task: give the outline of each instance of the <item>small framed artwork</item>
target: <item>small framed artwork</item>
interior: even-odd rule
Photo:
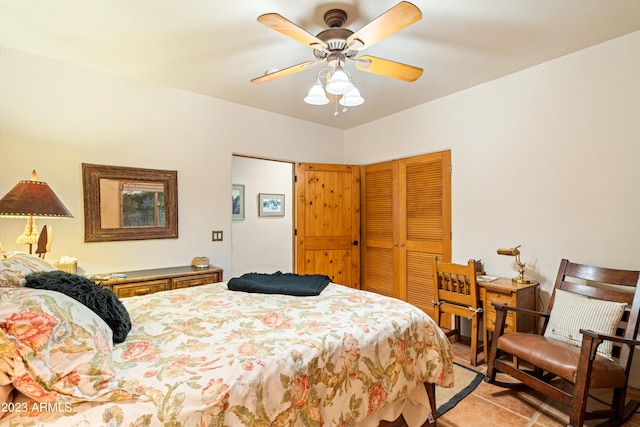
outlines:
[[[259,193],[259,216],[277,217],[281,217],[285,215],[285,198],[284,194],[275,194]]]
[[[244,208],[245,205],[244,200],[244,185],[240,184],[232,184],[232,220],[241,220],[245,219],[245,215]]]

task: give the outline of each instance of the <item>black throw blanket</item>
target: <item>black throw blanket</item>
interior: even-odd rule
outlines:
[[[282,294],[296,296],[318,296],[331,280],[330,278],[324,275],[299,275],[298,274],[277,272],[272,274],[254,273],[246,273],[239,277],[229,280],[228,285],[228,289],[235,291],[241,291],[253,293],[276,294]]]

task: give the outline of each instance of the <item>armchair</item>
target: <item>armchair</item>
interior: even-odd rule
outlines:
[[[634,349],[640,343],[637,339],[640,321],[640,271],[618,270],[574,263],[562,259],[551,298],[548,314],[496,304],[496,323],[490,350],[485,381],[505,387],[517,387],[528,386],[569,407],[569,426],[575,427],[582,426],[587,419],[607,419],[610,426],[620,425],[636,411],[640,403],[632,400],[625,402]],[[508,311],[514,311],[520,315],[534,315],[543,320],[541,334],[516,332],[503,334]],[[596,409],[587,406],[589,393],[596,389],[609,389],[613,392],[605,403],[607,409]],[[506,374],[518,380],[518,382],[498,380],[498,373]]]

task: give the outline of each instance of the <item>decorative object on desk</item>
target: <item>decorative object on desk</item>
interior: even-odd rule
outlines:
[[[207,257],[194,257],[192,261],[192,266],[196,267],[197,268],[205,268],[209,266],[209,258]]]
[[[285,215],[284,194],[273,194],[259,193],[259,216],[264,216],[281,217]]]
[[[73,274],[77,274],[77,259],[73,257],[67,256],[62,256],[59,262],[55,262],[53,265],[59,270],[69,273]]]
[[[244,185],[240,184],[232,184],[232,220],[241,220],[245,219],[244,208]]]
[[[482,261],[483,260],[475,260],[475,265],[476,275],[481,276],[481,275],[485,275],[484,265]]]
[[[520,254],[519,247],[522,245],[519,245],[513,248],[503,249],[502,248],[497,250],[497,254],[504,255],[515,256],[515,261],[518,266],[519,270],[519,276],[512,278],[513,283],[522,284],[528,284],[533,283],[536,281],[526,278],[524,275],[525,265],[527,264],[521,262],[520,258]]]
[[[5,195],[0,201],[0,217],[19,218],[27,218],[28,220],[24,233],[16,238],[16,244],[29,244],[29,253],[33,252],[32,246],[39,242],[39,236],[36,225],[34,221],[34,217],[48,218],[74,218],[71,214],[49,186],[47,183],[38,180],[36,172],[34,169],[30,180],[19,181],[14,188]],[[48,233],[39,253],[41,258],[44,258],[44,254],[51,249]]]
[[[51,250],[52,238],[53,231],[52,230],[52,226],[47,227],[47,225],[44,225],[41,233],[38,240],[38,244],[35,252],[39,257],[44,259],[46,253]]]

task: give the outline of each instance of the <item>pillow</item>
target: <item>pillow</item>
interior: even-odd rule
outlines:
[[[576,346],[582,346],[582,336],[579,332],[580,329],[586,329],[601,333],[614,334],[627,305],[628,304],[594,299],[557,289],[555,293],[555,300],[544,336]],[[612,341],[604,341],[599,347],[597,353],[612,360]]]
[[[0,260],[0,287],[15,287],[24,285],[25,276],[33,272],[46,271],[51,271],[56,270],[54,266],[36,256],[31,255],[24,253],[16,253],[5,259]]]
[[[16,389],[30,398],[40,402],[74,403],[80,401],[99,401],[131,399],[133,395],[117,388],[112,357],[112,332],[105,322],[86,307],[73,299],[58,292],[19,287],[15,288],[0,288],[0,370],[0,378],[9,378]]]
[[[86,277],[62,271],[54,271],[33,273],[26,276],[24,286],[37,289],[43,289],[61,292],[85,305],[104,320],[113,331],[113,343],[122,343],[131,329],[131,320],[128,312],[114,292],[109,289],[102,287]]]

